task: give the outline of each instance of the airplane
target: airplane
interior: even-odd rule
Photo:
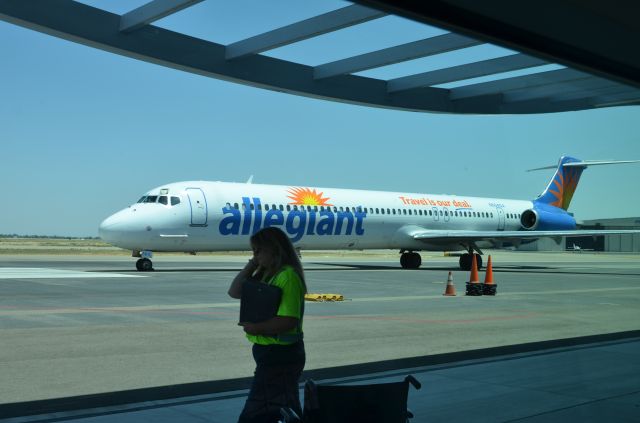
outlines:
[[[594,249],[584,248],[583,248],[578,245],[574,243],[573,243],[571,247],[567,247],[567,250],[570,251],[580,252],[585,251],[594,251]]]
[[[459,257],[460,269],[469,270],[475,253],[478,268],[482,267],[482,248],[500,248],[528,243],[540,238],[552,238],[559,242],[562,237],[593,236],[640,233],[640,230],[576,230],[576,220],[567,211],[583,170],[588,166],[625,163],[635,163],[640,161],[584,161],[568,156],[562,156],[557,165],[530,170],[557,168],[546,189],[533,201],[449,195],[255,184],[250,179],[247,183],[192,181],[171,183],[149,190],[134,204],[106,218],[99,226],[100,237],[111,245],[131,250],[139,271],[153,271],[152,257],[155,252],[248,251],[250,235],[265,227],[276,226],[287,233],[297,250],[338,250],[399,249],[401,268],[418,269],[422,261],[419,251],[467,251]]]

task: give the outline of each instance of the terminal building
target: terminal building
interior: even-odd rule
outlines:
[[[629,234],[627,235],[616,235],[600,236],[594,237],[590,236],[571,238],[563,237],[559,243],[556,242],[552,239],[541,239],[529,244],[521,245],[516,249],[526,251],[562,251],[566,250],[585,251],[616,252],[640,252],[640,234]],[[630,217],[626,218],[619,218],[603,219],[585,220],[578,223],[578,229],[591,230],[609,230],[640,229],[640,217]]]

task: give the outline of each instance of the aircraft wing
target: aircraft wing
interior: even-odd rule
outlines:
[[[484,240],[488,241],[495,240],[530,240],[542,238],[577,237],[628,234],[640,234],[640,230],[577,230],[555,231],[480,231],[458,230],[424,230],[411,233],[413,239],[425,241],[477,241]]]

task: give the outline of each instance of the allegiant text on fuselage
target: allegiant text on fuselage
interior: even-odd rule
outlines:
[[[280,226],[290,236],[292,243],[300,240],[303,235],[364,235],[363,222],[367,214],[359,208],[352,211],[338,211],[334,212],[329,209],[317,211],[313,209],[305,210],[303,205],[300,209],[295,208],[286,212],[276,209],[262,210],[260,198],[242,197],[243,211],[228,205],[222,209],[224,216],[219,225],[219,231],[221,235],[247,235],[252,234],[263,228],[274,226]]]

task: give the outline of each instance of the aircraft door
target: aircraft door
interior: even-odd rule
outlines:
[[[505,214],[503,208],[499,207],[496,208],[498,220],[498,225],[497,230],[502,232],[505,228]]]
[[[434,221],[439,221],[438,208],[436,207],[432,207],[433,217]]]
[[[447,222],[450,220],[450,217],[452,213],[448,208],[444,208],[444,221]]]
[[[207,226],[207,206],[206,199],[204,193],[201,188],[187,188],[186,191],[189,198],[190,205],[191,209],[191,226]]]

